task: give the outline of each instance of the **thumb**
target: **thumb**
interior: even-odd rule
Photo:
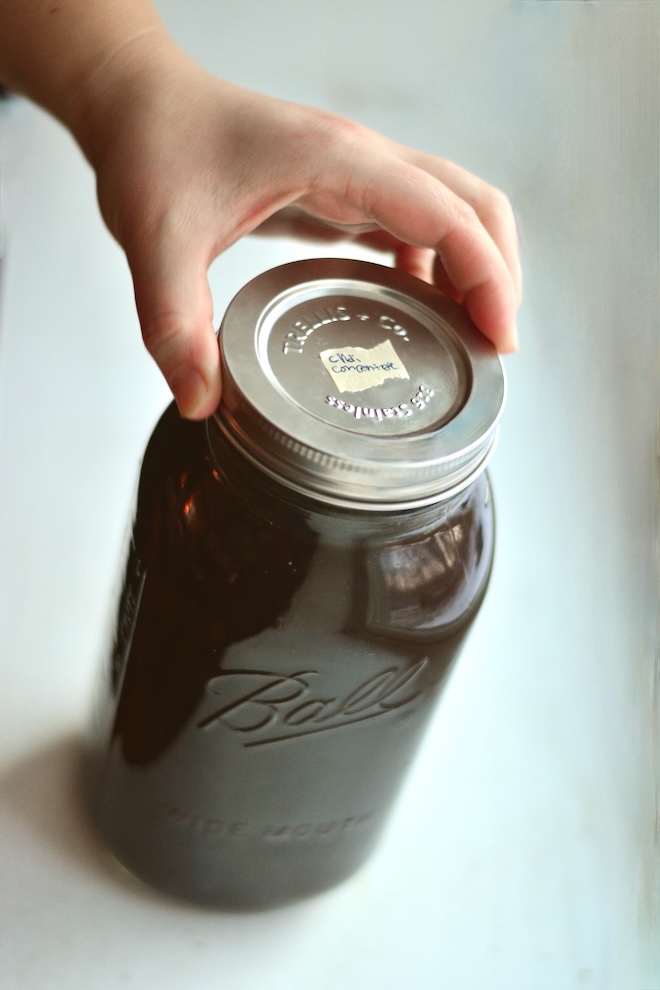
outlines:
[[[160,258],[156,252],[146,258],[128,258],[133,277],[136,304],[145,346],[156,362],[170,387],[182,416],[194,420],[205,418],[213,413],[220,399],[220,367],[218,346],[213,325],[213,309],[205,259],[191,259],[189,250],[170,244]]]

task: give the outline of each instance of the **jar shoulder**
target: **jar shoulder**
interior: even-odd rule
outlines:
[[[410,632],[448,628],[473,613],[483,596],[491,570],[495,539],[495,519],[489,479],[485,473],[453,499],[420,509],[392,512],[336,509],[262,486],[253,468],[244,473],[235,453],[227,448],[227,464],[216,464],[208,449],[204,425],[181,420],[175,407],[169,407],[154,431],[143,462],[136,527],[136,545],[164,573],[171,573],[183,594],[190,593],[199,605],[221,599],[232,617],[251,614],[257,601],[270,601],[269,621],[284,613],[302,587],[321,600],[343,595],[353,601],[352,615],[360,613],[369,628]]]

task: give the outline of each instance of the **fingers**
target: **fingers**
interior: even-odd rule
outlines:
[[[386,173],[378,162],[375,171],[363,173],[350,189],[355,202],[361,201],[364,213],[403,243],[419,249],[432,248],[438,256],[436,270],[440,286],[462,301],[479,329],[503,352],[517,349],[515,318],[520,292],[520,276],[514,227],[507,218],[504,197],[493,191],[484,221],[468,201],[424,169],[399,159],[388,163]],[[404,262],[425,266],[420,255],[404,251],[399,254]]]
[[[514,213],[508,198],[499,190],[452,162],[419,152],[408,152],[408,160],[439,180],[458,197],[471,207],[501,253],[513,281],[518,306],[522,296],[522,278],[519,254],[518,238]]]
[[[371,224],[391,237],[398,266],[426,280],[433,280],[443,292],[463,303],[479,328],[503,352],[517,349],[515,318],[521,295],[521,277],[515,221],[509,202],[501,192],[450,162],[397,144],[372,131],[346,121],[335,122],[325,143],[318,139],[315,145],[324,149],[324,167],[317,171],[311,191],[298,202],[311,214],[333,224],[347,225],[349,231],[358,225]],[[429,250],[437,256],[431,277]]]
[[[472,222],[452,224],[437,245],[438,262],[435,269],[441,268],[477,327],[494,343],[498,350],[504,353],[517,350],[518,342],[515,322],[517,307],[517,297],[515,284],[501,254],[487,235],[475,231]]]
[[[134,283],[136,302],[145,345],[164,375],[183,417],[196,420],[205,418],[213,413],[220,399],[220,372],[218,347],[213,325],[212,302],[206,273],[208,265],[205,258],[191,258],[190,246],[178,250],[170,241],[161,253],[153,248],[147,258],[129,257]]]

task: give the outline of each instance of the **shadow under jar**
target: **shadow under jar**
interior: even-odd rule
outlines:
[[[228,309],[220,333],[224,385],[221,406],[207,423],[184,422],[173,404],[162,417],[147,447],[140,478],[135,519],[95,706],[90,751],[91,787],[95,819],[112,853],[134,874],[167,893],[218,908],[252,910],[281,905],[327,889],[348,877],[363,863],[378,839],[442,686],[486,591],[493,558],[494,515],[485,468],[503,404],[504,380],[499,358],[459,307],[416,279],[373,264],[331,259],[296,263],[267,272],[242,289]]]

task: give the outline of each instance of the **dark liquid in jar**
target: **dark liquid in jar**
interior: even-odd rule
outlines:
[[[287,491],[245,462],[229,445],[217,461],[210,452],[205,425],[183,422],[172,405],[155,430],[143,462],[134,529],[97,708],[91,763],[95,817],[112,851],[133,873],[166,892],[200,903],[232,909],[258,909],[283,904],[333,886],[356,871],[375,845],[445,678],[486,590],[493,554],[493,512],[485,473],[459,495],[431,507],[397,512],[370,512],[329,507]]]

